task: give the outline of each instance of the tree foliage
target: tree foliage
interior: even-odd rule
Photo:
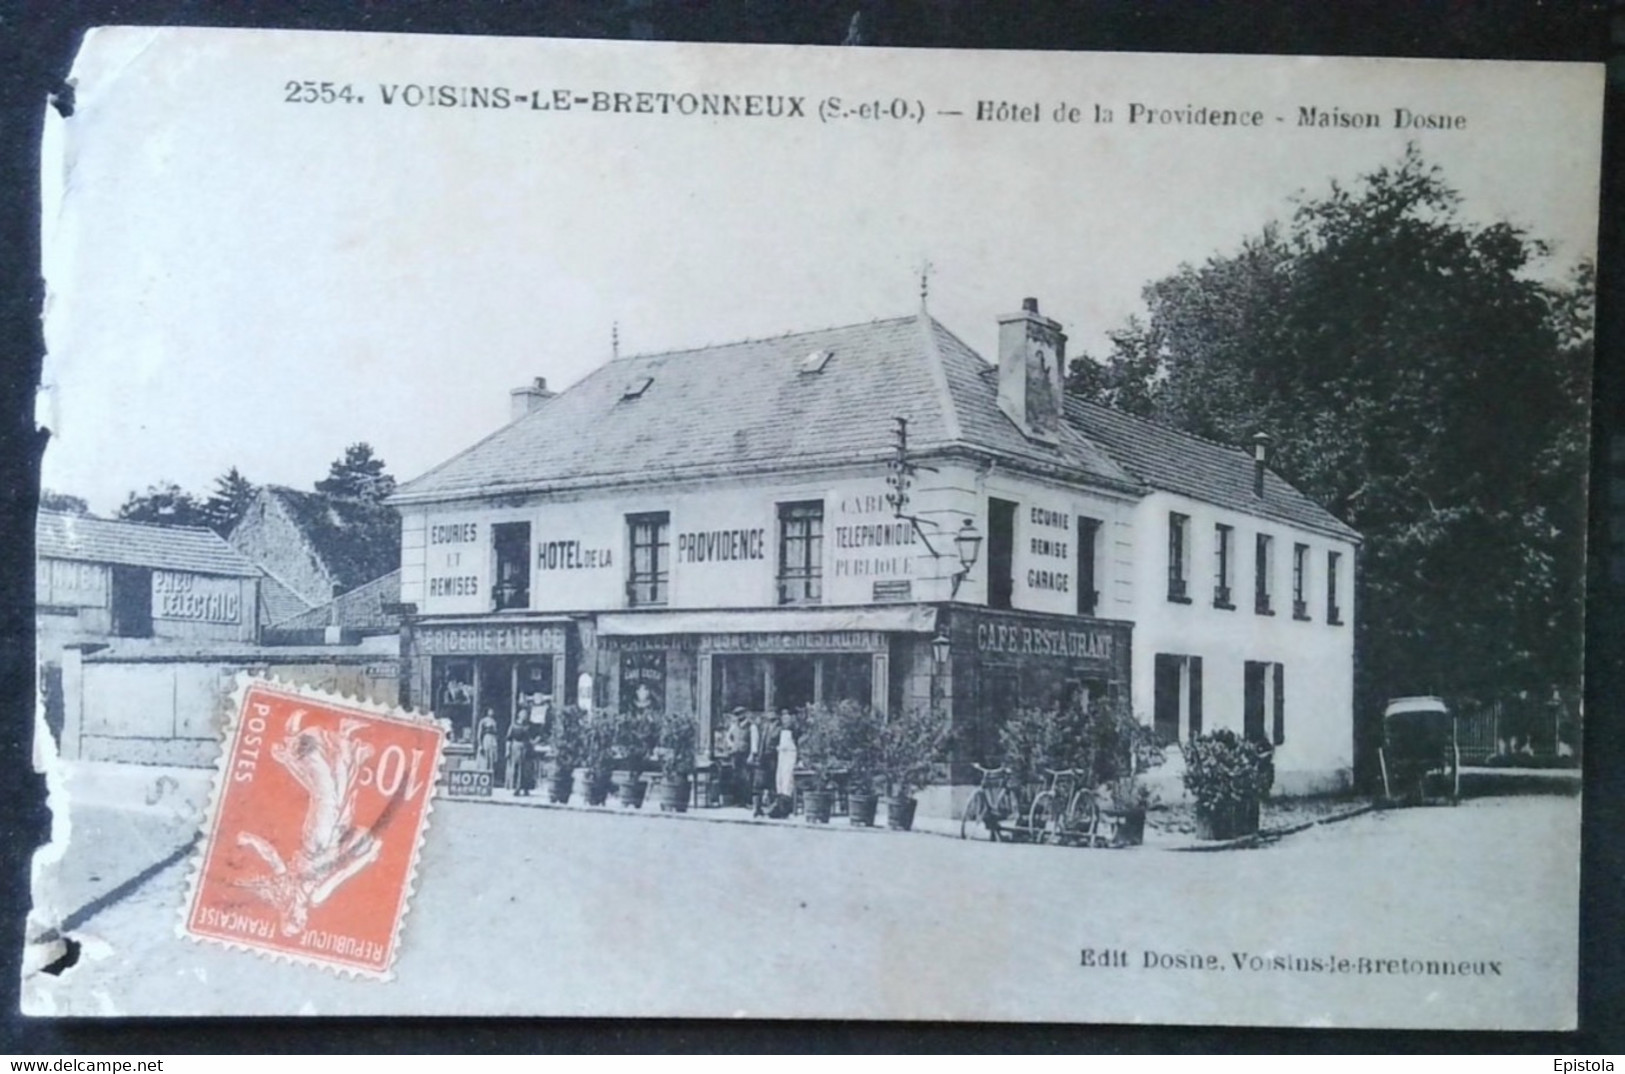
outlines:
[[[43,510],[54,511],[80,515],[90,515],[88,502],[82,497],[58,492],[48,489],[42,489],[39,500],[39,508]]]
[[[321,493],[379,503],[393,492],[396,484],[395,479],[387,473],[385,462],[375,456],[373,448],[364,441],[348,445],[342,457],[331,463],[328,476],[315,484],[315,490]]]
[[[162,481],[149,486],[143,493],[131,492],[118,510],[117,517],[122,520],[177,526],[205,527],[210,523],[202,502],[173,482]]]
[[[1571,690],[1579,683],[1593,281],[1589,264],[1557,284],[1534,273],[1550,253],[1545,243],[1509,223],[1478,224],[1463,217],[1459,195],[1413,146],[1397,161],[1314,200],[1301,200],[1289,221],[1269,227],[1232,251],[1145,287],[1146,314],[1116,332],[1106,359],[1074,362],[1068,387],[1075,392],[1224,442],[1243,443],[1258,429],[1275,437],[1274,468],[1364,535],[1358,590],[1363,706],[1403,693],[1426,692],[1484,700],[1521,691]]]
[[[213,490],[203,505],[203,509],[209,520],[207,524],[222,537],[228,536],[242,516],[258,491],[258,487],[244,477],[234,465],[225,473],[216,478]]]

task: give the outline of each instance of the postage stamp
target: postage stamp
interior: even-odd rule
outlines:
[[[241,679],[237,717],[220,760],[213,815],[206,828],[181,929],[184,935],[374,977],[386,977],[397,951],[400,926],[409,905],[419,846],[427,825],[444,735],[437,725],[404,713],[247,676]]]

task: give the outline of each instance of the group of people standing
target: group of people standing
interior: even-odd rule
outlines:
[[[794,776],[797,765],[797,747],[790,713],[753,713],[743,707],[737,707],[730,712],[724,742],[729,764],[730,797],[739,802],[750,801],[754,815],[787,815],[794,795]]]
[[[545,696],[521,699],[506,732],[506,747],[503,752],[504,785],[518,796],[530,796],[538,782],[538,773],[542,759],[538,753],[550,732],[551,699]],[[476,730],[476,758],[492,771],[496,772],[500,728],[493,709],[487,708],[478,723]]]

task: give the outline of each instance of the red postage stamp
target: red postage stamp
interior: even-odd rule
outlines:
[[[247,679],[241,689],[237,717],[222,758],[213,810],[198,858],[181,929],[184,935],[375,977],[387,977],[395,957],[440,763],[443,733],[436,723],[407,713],[258,679]]]

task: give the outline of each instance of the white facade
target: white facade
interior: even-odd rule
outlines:
[[[1348,785],[1353,766],[1354,545],[1349,541],[1283,522],[1224,509],[1167,492],[1153,492],[1135,509],[1136,528],[1143,536],[1137,547],[1133,687],[1135,712],[1148,724],[1156,720],[1159,654],[1165,668],[1177,663],[1179,678],[1175,699],[1180,741],[1191,735],[1194,700],[1203,732],[1224,728],[1244,732],[1248,664],[1261,665],[1263,734],[1275,743],[1276,787],[1279,793],[1310,793]],[[1188,518],[1184,568],[1188,604],[1170,599],[1171,515]],[[1219,525],[1231,527],[1230,608],[1217,607]],[[1258,535],[1272,539],[1268,577],[1271,615],[1260,613],[1255,605]],[[1294,559],[1297,546],[1305,547],[1302,615],[1294,607]],[[1337,620],[1329,619],[1328,567],[1336,555]],[[1279,676],[1281,728],[1276,727],[1276,691]]]
[[[990,543],[986,541],[955,595],[951,581],[960,564],[953,538],[968,518],[982,535],[990,534],[990,499],[1015,503],[1010,609],[1078,615],[1080,518],[1100,523],[1090,554],[1098,618],[1136,618],[1135,503],[1129,495],[1095,492],[985,466],[947,464],[917,476],[906,512],[918,519],[918,527],[897,518],[885,497],[891,490],[882,468],[791,478],[537,496],[502,508],[475,501],[462,505],[402,506],[402,598],[427,616],[489,614],[493,609],[497,553],[492,526],[520,523],[528,526],[529,597],[522,610],[534,612],[595,612],[636,608],[627,591],[631,515],[668,514],[669,591],[662,606],[671,609],[778,608],[780,505],[816,503],[822,505],[822,605],[846,606],[899,601],[987,604]]]

